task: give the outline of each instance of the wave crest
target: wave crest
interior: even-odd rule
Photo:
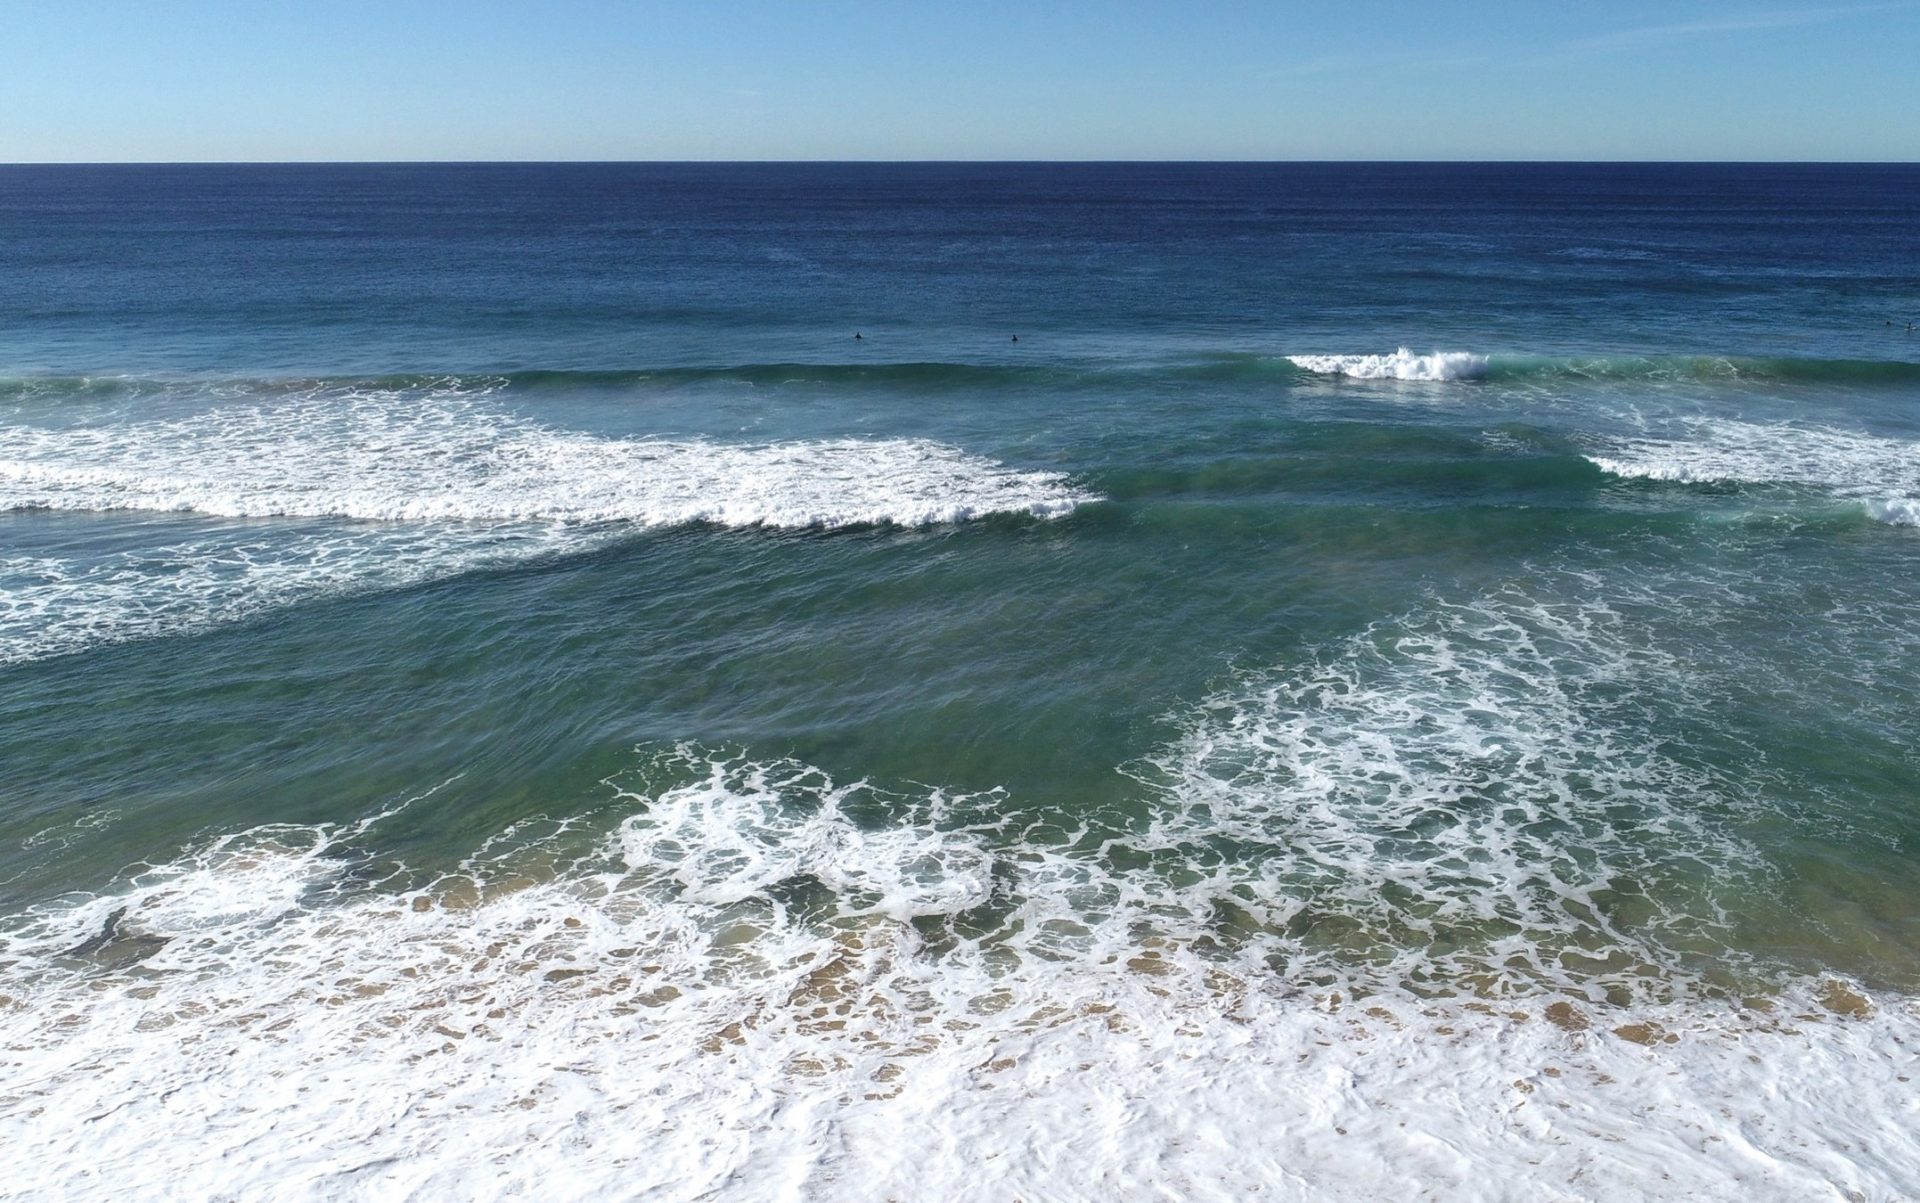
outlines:
[[[1293,355],[1286,358],[1297,367],[1316,374],[1371,380],[1430,381],[1451,381],[1477,378],[1485,372],[1489,362],[1487,356],[1463,352],[1439,352],[1417,354],[1403,347],[1390,354],[1332,355]]]
[[[483,408],[471,400],[433,396],[411,407],[377,394],[311,398],[297,403],[218,411],[187,420],[62,430],[17,425],[0,430],[7,450],[0,460],[0,509],[186,512],[232,517],[314,517],[397,522],[623,522],[653,527],[704,521],[728,526],[833,527],[866,524],[927,525],[1004,512],[1056,517],[1088,498],[1057,473],[1017,471],[944,445],[913,439],[827,440],[741,446],[698,440],[617,439],[555,430]]]

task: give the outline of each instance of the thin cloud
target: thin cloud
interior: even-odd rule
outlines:
[[[1579,54],[1671,44],[1714,35],[1777,30],[1827,23],[1854,16],[1914,9],[1913,2],[1751,12],[1720,18],[1631,28],[1574,40],[1557,47],[1562,53]]]
[[[1886,3],[1756,11],[1717,18],[1628,28],[1563,42],[1539,45],[1533,52],[1536,62],[1552,62],[1594,54],[1675,45],[1700,38],[1805,27],[1871,14],[1913,11],[1920,6],[1920,0],[1896,0]],[[1459,70],[1483,67],[1493,60],[1488,53],[1456,44],[1429,48],[1347,52],[1320,56],[1260,71],[1261,78],[1278,79],[1355,73],[1385,69]]]

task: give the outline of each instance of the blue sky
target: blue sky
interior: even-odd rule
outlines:
[[[173,0],[14,0],[0,9],[0,161],[400,159],[1450,159],[1920,159],[1920,1],[1778,8],[1726,2],[1417,4],[1403,0],[1285,3],[1036,0],[963,4],[839,3],[451,0]]]

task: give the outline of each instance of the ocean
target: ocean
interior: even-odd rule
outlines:
[[[1920,1199],[1920,172],[1915,165],[1331,164],[511,164],[0,167],[0,1130],[9,1199]]]

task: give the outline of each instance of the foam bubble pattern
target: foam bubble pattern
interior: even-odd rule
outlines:
[[[1209,849],[1233,848],[1221,903],[1285,934],[1285,960],[1302,972],[1323,955],[1345,965],[1374,962],[1399,983],[1479,981],[1488,990],[1550,983],[1632,998],[1671,983],[1683,967],[1669,949],[1722,944],[1727,919],[1722,888],[1763,884],[1767,865],[1736,833],[1741,804],[1735,791],[1655,749],[1635,691],[1669,674],[1673,665],[1605,605],[1539,602],[1516,590],[1465,605],[1436,604],[1424,613],[1385,623],[1288,673],[1251,673],[1186,719],[1184,735],[1141,770],[1172,802],[1136,841],[1139,848],[1205,865]]]
[[[1287,356],[1290,363],[1307,372],[1367,380],[1427,381],[1433,382],[1472,379],[1484,373],[1488,362],[1487,356],[1464,352],[1437,352],[1417,354],[1407,348],[1400,348],[1390,354],[1304,355]]]
[[[1819,489],[1861,505],[1874,520],[1896,525],[1920,525],[1920,443],[1830,427],[1701,418],[1688,423],[1682,437],[1621,440],[1587,456],[1604,471],[1625,478],[1692,484],[1776,484]]]
[[[1055,473],[1014,471],[943,445],[913,439],[823,440],[747,446],[701,440],[619,439],[551,429],[490,407],[474,395],[323,389],[265,404],[231,407],[171,421],[57,428],[18,425],[5,428],[0,470],[0,509],[139,510],[235,517],[322,517],[395,522],[442,521],[673,525],[702,521],[731,526],[824,527],[882,523],[921,525],[1007,512],[1051,516],[1086,498]]]
[[[351,885],[372,872],[350,831],[278,829],[247,833],[150,871],[117,895],[38,912],[0,944],[0,1131],[16,1151],[8,1183],[30,1197],[108,1198],[149,1192],[327,1198],[649,1195],[663,1199],[969,1197],[981,1191],[1086,1200],[1161,1188],[1202,1197],[1359,1198],[1399,1189],[1452,1198],[1751,1197],[1898,1197],[1915,1183],[1911,1092],[1901,1088],[1920,1015],[1835,981],[1788,987],[1761,1010],[1671,1002],[1625,1010],[1547,995],[1485,1003],[1297,986],[1252,964],[1223,964],[1110,919],[1106,938],[1127,957],[1025,958],[986,939],[964,955],[938,955],[908,916],[971,903],[981,853],[974,841],[922,830],[923,848],[850,838],[831,781],[799,765],[714,762],[710,780],[663,791],[599,855],[569,862],[539,838],[513,857],[414,889]],[[718,886],[692,872],[708,858],[681,840],[728,815],[738,823]],[[830,917],[806,916],[787,872],[851,899]],[[770,788],[808,815],[768,814]]]

